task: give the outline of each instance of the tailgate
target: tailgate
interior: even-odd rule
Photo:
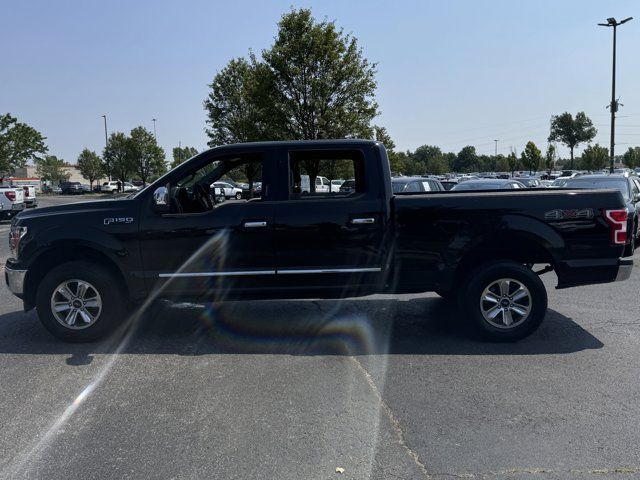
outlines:
[[[21,188],[14,190],[16,195],[15,202],[13,203],[23,203],[24,201],[24,190]]]

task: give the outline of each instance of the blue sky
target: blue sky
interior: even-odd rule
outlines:
[[[268,47],[273,42],[278,18],[292,7],[311,7],[316,18],[328,18],[356,36],[370,61],[378,62],[378,100],[381,112],[375,123],[386,126],[400,149],[413,149],[422,144],[435,144],[450,152],[469,144],[476,145],[478,153],[492,153],[497,138],[499,152],[506,154],[511,146],[520,151],[529,139],[544,148],[551,114],[584,110],[594,121],[599,131],[596,140],[608,147],[611,58],[612,31],[595,25],[609,17],[637,17],[618,30],[618,93],[623,104],[618,122],[617,153],[640,143],[640,4],[637,0],[425,1],[233,1],[43,1],[21,2],[0,0],[0,43],[3,47],[0,78],[0,112],[10,112],[46,134],[51,152],[73,163],[84,146],[101,152],[104,145],[103,114],[107,114],[109,131],[126,131],[140,124],[152,129],[152,118],[157,118],[157,139],[170,156],[171,148],[179,143],[205,149],[205,115],[202,104],[213,76],[229,59]]]

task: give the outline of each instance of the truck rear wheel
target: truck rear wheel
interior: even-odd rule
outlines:
[[[44,277],[38,289],[36,300],[36,307],[39,319],[45,328],[60,340],[71,342],[84,342],[95,341],[114,331],[124,320],[126,297],[118,285],[118,279],[107,269],[95,263],[73,261],[55,267]]]
[[[464,320],[481,336],[489,341],[506,342],[517,341],[533,333],[541,325],[547,310],[547,296],[545,287],[538,275],[528,268],[518,263],[505,261],[492,264],[485,264],[468,277],[471,279],[460,297],[460,305]]]

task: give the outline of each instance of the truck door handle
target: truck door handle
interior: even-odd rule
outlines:
[[[267,222],[265,221],[247,221],[243,222],[243,227],[246,228],[263,228],[267,227]]]
[[[366,217],[368,218],[355,218],[351,220],[351,224],[358,225],[371,224],[375,223],[375,218],[371,217]]]

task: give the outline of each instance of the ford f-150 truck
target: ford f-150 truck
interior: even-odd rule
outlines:
[[[513,341],[527,336],[540,325],[547,309],[547,294],[539,275],[552,269],[557,276],[557,289],[628,279],[634,261],[624,255],[628,232],[626,206],[618,190],[523,190],[393,193],[387,155],[383,144],[365,140],[312,141],[247,143],[213,148],[176,167],[148,187],[125,198],[69,204],[23,212],[12,220],[10,235],[11,257],[6,262],[5,277],[10,290],[24,301],[25,311],[35,307],[42,324],[57,337],[69,341],[89,341],[104,336],[126,321],[132,306],[151,298],[164,297],[216,301],[230,299],[334,298],[382,293],[410,293],[434,291],[460,306],[462,317],[482,335],[493,341]],[[249,184],[250,198],[220,202],[209,186],[227,177]],[[323,192],[302,188],[306,177],[354,178],[354,187],[348,191]]]

